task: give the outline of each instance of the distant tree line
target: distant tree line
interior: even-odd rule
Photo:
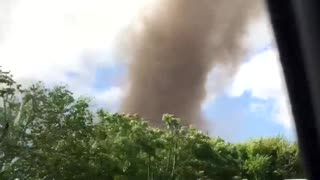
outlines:
[[[90,99],[82,97],[76,98],[65,86],[60,86],[50,89],[46,88],[41,82],[25,89],[15,83],[9,72],[0,71],[0,179],[82,179],[107,179],[124,180],[137,179],[158,180],[179,179],[183,180],[202,179],[225,180],[238,179],[275,180],[287,178],[299,178],[304,177],[299,158],[297,143],[286,141],[283,137],[265,138],[235,144],[229,143],[220,138],[212,138],[191,127],[182,126],[180,120],[171,115],[163,115],[163,129],[150,127],[143,119],[136,115],[112,114],[101,109],[94,113],[90,107]]]

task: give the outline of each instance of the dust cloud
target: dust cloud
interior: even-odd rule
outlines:
[[[129,78],[130,86],[127,96],[124,100],[122,110],[127,113],[137,113],[149,121],[155,126],[161,126],[161,118],[163,113],[169,113],[181,118],[184,124],[191,124],[196,127],[204,129],[207,127],[201,112],[201,105],[206,95],[205,86],[209,71],[218,66],[227,72],[219,81],[232,77],[237,70],[244,58],[248,49],[243,44],[243,38],[246,28],[250,21],[260,14],[263,2],[258,0],[159,0],[152,9],[146,9],[146,13],[140,16],[139,21],[133,25],[131,29],[127,32],[129,37],[126,49],[126,54],[131,60],[129,66]]]

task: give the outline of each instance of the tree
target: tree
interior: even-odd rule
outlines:
[[[244,167],[245,173],[247,178],[252,179],[266,179],[271,180],[276,179],[295,178],[299,178],[303,177],[303,172],[302,167],[299,160],[297,144],[289,142],[282,137],[275,137],[273,138],[263,139],[251,141],[245,144],[244,157]]]
[[[25,89],[15,83],[9,72],[0,71],[0,97],[1,101],[0,112],[0,179],[114,179],[118,180],[133,179],[213,179],[217,180],[246,178],[251,179],[278,179],[303,177],[303,173],[299,159],[297,144],[287,141],[283,137],[265,138],[238,144],[231,144],[220,138],[212,138],[193,128],[182,126],[180,119],[168,114],[163,116],[164,129],[160,129],[152,127],[138,115],[112,114],[101,109],[96,112],[90,111],[90,99],[82,97],[76,99],[66,86],[58,86],[48,90],[42,82]]]

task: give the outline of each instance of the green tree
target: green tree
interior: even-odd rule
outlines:
[[[270,138],[251,141],[245,144],[244,157],[243,156],[244,163],[243,167],[246,175],[249,179],[267,179],[273,180],[289,178],[296,178],[303,177],[303,171],[299,159],[297,144],[289,142],[282,137],[273,137],[275,138]]]
[[[16,84],[9,72],[0,71],[0,179],[106,179],[124,180],[131,179],[165,180],[170,179],[213,179],[217,180],[234,179],[269,179],[273,180],[303,177],[303,173],[299,158],[297,144],[287,141],[283,137],[263,138],[244,143],[234,144],[229,143],[220,138],[212,138],[194,128],[183,126],[178,118],[166,113],[162,118],[164,126],[160,129],[151,127],[146,121],[137,115],[117,114],[111,114],[101,109],[96,112],[90,111],[90,99],[82,97],[76,99],[66,86],[59,86],[49,89],[42,83],[37,83],[23,90],[20,85]]]

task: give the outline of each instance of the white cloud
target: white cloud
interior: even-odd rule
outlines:
[[[266,13],[262,12],[262,16],[258,16],[251,21],[247,28],[242,41],[244,47],[246,47],[249,57],[251,54],[255,54],[270,46],[274,41],[274,39],[270,23],[269,22]],[[224,91],[227,86],[231,83],[235,72],[231,72],[228,68],[217,66],[212,69],[207,78],[206,89],[207,95],[202,105],[202,108],[205,109],[209,104],[215,100],[216,96],[221,95]]]
[[[233,96],[237,96],[241,95],[244,91],[249,90],[252,92],[253,96],[258,97],[263,99],[267,99],[276,95],[280,93],[279,89],[281,89],[282,83],[281,77],[282,77],[280,66],[278,60],[278,56],[275,50],[269,50],[255,56],[250,61],[243,64],[238,72],[235,77],[231,93]]]
[[[17,0],[0,0],[0,42],[2,39],[2,33],[4,32],[6,27],[8,26],[11,13],[12,6],[13,6],[16,1]]]
[[[283,76],[280,63],[279,63],[277,50],[273,49],[274,50],[269,50],[255,56],[248,62],[243,64],[240,69],[236,75],[230,90],[229,93],[232,96],[240,96],[246,91],[250,91],[253,97],[265,100],[274,100],[275,106],[272,114],[274,122],[278,123],[282,125],[288,130],[292,130],[294,126],[287,95],[285,84],[283,80]]]
[[[65,79],[64,73],[68,71],[81,72],[91,67],[102,65],[109,65],[115,63],[114,59],[100,58],[84,59],[83,56],[89,54],[95,54],[106,55],[112,51],[112,46],[116,37],[118,32],[129,23],[138,9],[141,0],[47,0],[30,0],[26,1],[20,0],[15,5],[12,10],[10,23],[6,24],[4,35],[4,39],[0,42],[0,63],[4,68],[12,70],[17,78],[27,78],[56,81]]]
[[[98,106],[105,106],[108,110],[112,112],[116,112],[119,108],[120,107],[120,103],[124,97],[125,96],[125,92],[123,88],[119,87],[112,87],[102,92],[98,93],[95,94],[95,99]]]
[[[85,94],[91,96],[95,95],[93,87],[95,76],[95,71],[97,67],[108,66],[112,66],[118,63],[115,58],[110,58],[114,52],[115,41],[119,32],[131,22],[142,6],[147,0],[26,0],[13,0],[16,2],[11,4],[12,0],[0,0],[0,42],[0,64],[4,70],[10,70],[18,81],[23,84],[28,84],[37,80],[45,81],[48,85],[53,85],[61,82],[68,85],[77,94]],[[113,98],[112,103],[115,103],[116,96],[120,94],[119,90],[112,89],[101,96],[105,99]],[[70,72],[77,74],[77,78],[69,78],[67,74]],[[108,93],[115,95],[109,97]],[[11,8],[9,12],[9,4]]]
[[[275,49],[264,49],[275,43],[274,42],[274,38],[271,27],[266,15],[263,15],[254,20],[248,27],[246,34],[244,37],[244,46],[248,47],[249,51],[249,55],[252,54],[259,53],[253,56],[249,61],[243,64],[235,75],[229,73],[222,68],[216,67],[210,72],[206,86],[207,94],[208,94],[203,104],[204,109],[210,102],[214,101],[215,97],[224,91],[231,96],[235,97],[240,96],[246,91],[251,92],[252,96],[264,100],[273,100],[275,103],[271,118],[275,122],[281,124],[287,130],[292,132],[294,126],[293,119],[287,95],[286,88],[283,78],[281,66],[279,62],[277,50]],[[250,107],[250,111],[263,110],[263,104],[252,103]],[[225,89],[230,83],[231,85],[230,89]]]
[[[249,47],[249,49],[253,50],[257,50],[262,49],[269,45],[274,43],[274,38],[272,28],[270,23],[268,19],[268,15],[265,14],[267,13],[263,13],[263,15],[258,17],[252,21],[249,25],[247,29],[246,35],[244,39],[245,46]]]
[[[206,86],[206,90],[207,94],[205,99],[203,103],[202,104],[202,109],[203,109],[207,108],[210,103],[213,102],[218,95],[222,95],[220,94],[225,90],[226,86],[232,82],[232,72],[228,71],[230,70],[223,67],[217,66],[216,67],[212,69],[207,78]]]

